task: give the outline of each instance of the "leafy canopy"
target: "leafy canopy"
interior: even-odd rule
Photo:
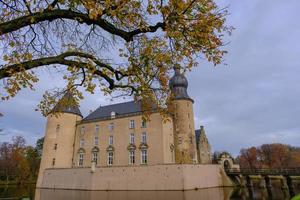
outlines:
[[[3,86],[0,94],[3,101],[15,96],[23,88],[33,88],[35,83],[39,80],[39,69],[44,68],[65,80],[66,84],[64,88],[53,89],[46,92],[43,99],[39,105],[39,109],[46,115],[66,92],[72,92],[77,102],[84,97],[78,89],[82,87],[92,94],[97,88],[113,97],[131,95],[136,99],[147,100],[147,102],[155,102],[162,110],[170,98],[168,80],[173,68],[179,65],[182,71],[188,70],[197,65],[197,59],[202,56],[216,65],[222,63],[222,58],[226,51],[222,49],[224,35],[231,33],[232,27],[226,25],[225,20],[228,13],[226,8],[219,8],[213,0],[73,0],[0,0],[0,33],[3,61],[0,67],[0,76]]]

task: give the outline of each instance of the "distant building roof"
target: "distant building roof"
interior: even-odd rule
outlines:
[[[133,114],[142,113],[142,109],[141,102],[129,101],[131,102],[127,102],[115,104],[111,105],[103,106],[98,107],[95,111],[91,113],[81,121],[87,121],[99,119],[106,119],[111,117],[111,113],[114,112],[116,117],[121,116]]]
[[[201,132],[201,131],[202,130],[199,129],[195,130],[196,142],[197,144],[200,138]]]

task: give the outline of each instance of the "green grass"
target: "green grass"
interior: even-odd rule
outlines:
[[[299,194],[295,196],[290,200],[300,200],[300,194]]]

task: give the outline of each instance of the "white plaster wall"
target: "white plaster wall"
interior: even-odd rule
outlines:
[[[187,165],[189,164],[181,165],[172,164],[168,165],[139,166],[133,167],[104,167],[96,168],[95,173],[91,173],[90,168],[80,168],[58,169],[49,169],[45,170],[42,188],[70,189],[93,190],[190,190],[195,189],[228,186],[229,182],[227,180],[220,165]]]

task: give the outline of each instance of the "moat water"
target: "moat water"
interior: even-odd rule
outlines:
[[[240,200],[238,199],[246,200],[250,199],[265,200],[273,199],[272,200],[290,199],[289,195],[286,192],[282,191],[280,187],[272,187],[272,197],[270,197],[266,191],[254,186],[253,197],[250,196],[247,188],[217,188],[205,189],[190,191],[120,191],[87,191],[69,190],[35,189],[33,185],[27,185],[25,186],[0,186],[0,200],[12,200],[16,199],[37,200]],[[295,188],[295,193],[300,194],[300,185],[297,184]]]

